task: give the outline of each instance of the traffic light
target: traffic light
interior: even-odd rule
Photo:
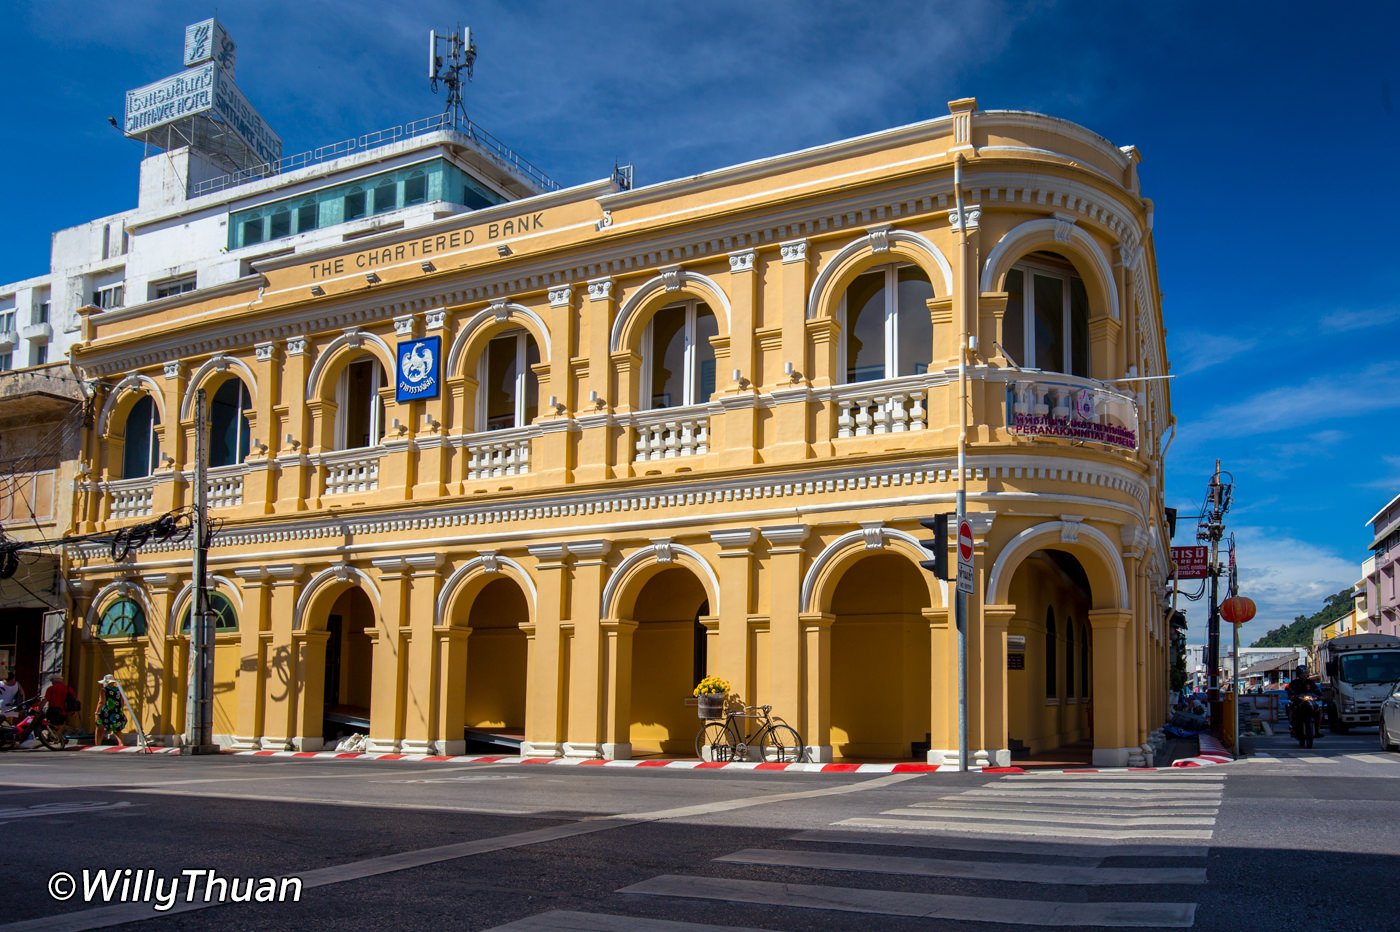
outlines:
[[[950,580],[948,557],[948,529],[950,514],[944,513],[920,520],[920,524],[935,535],[933,540],[920,540],[920,546],[929,551],[932,559],[920,561],[920,566],[931,572],[939,579]]]

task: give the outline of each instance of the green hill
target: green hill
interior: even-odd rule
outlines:
[[[1352,589],[1350,587],[1327,597],[1324,608],[1310,616],[1298,615],[1292,623],[1275,628],[1253,643],[1253,647],[1311,646],[1313,642],[1313,631],[1317,626],[1334,621],[1341,617],[1350,613],[1353,609]]]

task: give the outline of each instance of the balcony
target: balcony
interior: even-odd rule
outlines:
[[[212,468],[208,471],[206,482],[207,505],[211,509],[237,507],[243,503],[243,493],[244,479],[247,469],[242,464]]]
[[[386,451],[381,446],[322,454],[316,459],[320,467],[324,469],[324,496],[377,491],[379,478],[379,462]]]
[[[530,441],[538,432],[537,428],[528,427],[512,428],[469,435],[459,440],[467,456],[467,477],[468,481],[523,475],[530,471]]]
[[[709,452],[709,408],[696,406],[686,408],[662,409],[634,414],[630,420],[636,431],[634,463],[639,463],[681,457],[704,455]]]
[[[1018,373],[1018,378],[1007,383],[1007,428],[1017,436],[1054,438],[1096,443],[1128,450],[1136,450],[1138,441],[1138,417],[1136,400],[1130,395],[1110,389],[1095,380],[1059,374],[1027,377],[1030,373]]]
[[[927,403],[929,387],[932,383],[928,375],[839,385],[834,389],[833,400],[837,408],[837,439],[926,430],[927,426]],[[936,382],[948,381],[945,376],[938,376]]]
[[[138,478],[117,480],[101,484],[100,488],[106,497],[109,520],[149,517],[153,513],[154,477],[147,476]]]

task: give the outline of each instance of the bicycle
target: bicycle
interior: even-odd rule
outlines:
[[[703,762],[726,762],[747,760],[750,748],[757,744],[763,762],[800,763],[809,761],[809,754],[800,734],[780,717],[771,716],[772,705],[744,706],[726,713],[724,721],[707,721],[698,732],[696,738],[696,754]],[[739,723],[755,719],[763,724],[751,735],[746,734],[746,726]]]

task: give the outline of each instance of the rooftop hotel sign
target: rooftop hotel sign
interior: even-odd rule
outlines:
[[[224,70],[211,61],[126,93],[124,132],[128,137],[140,137],[159,127],[205,115],[217,120],[236,136],[263,162],[274,162],[282,156],[282,142],[254,109]]]

